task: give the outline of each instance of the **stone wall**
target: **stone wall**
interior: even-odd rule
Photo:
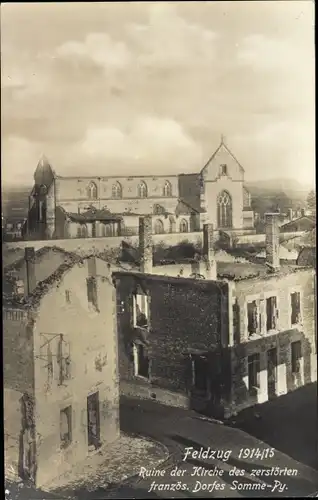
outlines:
[[[68,251],[80,252],[84,254],[89,254],[95,249],[97,253],[107,249],[116,248],[120,248],[122,240],[134,245],[138,245],[139,238],[138,235],[124,237],[118,236],[82,239],[82,238],[67,239],[26,241],[14,242],[10,242],[3,244],[3,252],[9,251],[15,249],[19,249],[31,246],[37,250],[46,246],[56,246],[64,249]],[[202,241],[202,236],[200,232],[194,232],[192,233],[155,234],[154,233],[153,238],[154,244],[158,244],[163,243],[167,245],[175,245],[186,240],[195,244]]]
[[[189,353],[198,350],[208,351],[219,350],[222,344],[227,343],[228,325],[228,302],[227,284],[219,282],[201,282],[193,280],[167,278],[149,278],[115,273],[117,284],[117,309],[119,344],[119,363],[120,369],[121,391],[141,397],[152,397],[168,404],[172,404],[172,394],[176,394],[175,405],[182,405],[191,404],[191,375],[189,371]],[[135,337],[136,333],[132,323],[133,311],[133,294],[137,286],[140,282],[150,297],[150,329],[148,351],[151,360],[150,375],[150,381],[146,381],[135,375],[134,368],[132,343]]]

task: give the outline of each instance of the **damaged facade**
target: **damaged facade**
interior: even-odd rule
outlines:
[[[204,226],[204,258],[197,263],[202,269],[196,279],[189,278],[190,273],[172,276],[157,276],[158,266],[153,266],[150,235],[141,230],[140,250],[143,254],[141,272],[118,272],[113,274],[117,297],[117,311],[121,389],[123,393],[156,400],[169,404],[195,408],[219,418],[228,417],[245,408],[281,395],[317,379],[316,340],[315,336],[314,269],[307,267],[281,265],[279,257],[279,226],[276,214],[267,214],[266,249],[266,264],[230,263],[224,266],[215,261],[213,254],[213,227],[208,224]]]
[[[5,269],[5,281],[3,315],[4,383],[5,455],[6,469],[38,486],[44,485],[55,477],[63,474],[70,468],[104,445],[115,440],[119,434],[119,419],[117,353],[117,341],[115,324],[114,293],[109,265],[103,260],[93,257],[83,259],[53,247],[34,252],[33,248],[25,248],[25,258]]]
[[[25,239],[38,239],[96,237],[137,234],[139,215],[150,215],[152,219],[152,229],[155,234],[178,233],[186,233],[201,230],[203,223],[212,223],[215,228],[231,231],[253,231],[254,221],[250,194],[244,185],[244,170],[223,141],[201,171],[193,174],[146,176],[117,176],[65,177],[57,175],[46,158],[41,158],[34,175],[34,186],[30,194],[28,218],[25,228]]]

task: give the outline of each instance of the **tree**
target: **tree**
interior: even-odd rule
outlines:
[[[311,190],[308,195],[307,198],[307,206],[308,210],[313,211],[311,212],[316,213],[316,194],[314,190]]]

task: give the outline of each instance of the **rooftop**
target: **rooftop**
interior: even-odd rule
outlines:
[[[119,221],[123,219],[119,215],[113,214],[108,210],[103,208],[104,209],[97,209],[92,207],[85,212],[79,213],[65,212],[68,218],[69,218],[73,221],[78,222],[91,222],[96,220],[103,221]]]
[[[299,223],[299,222],[306,221],[310,224],[312,224],[313,229],[314,228],[316,224],[315,219],[315,217],[310,215],[304,215],[297,218],[287,222],[280,227],[280,230],[283,231],[285,227],[286,228],[292,226]]]

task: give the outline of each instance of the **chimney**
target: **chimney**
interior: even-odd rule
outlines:
[[[213,280],[217,280],[217,269],[214,252],[214,231],[213,224],[209,223],[203,224],[203,264],[205,267],[204,272],[201,272],[201,274],[205,274],[207,279]]]
[[[280,265],[279,248],[280,250],[279,239],[280,234],[279,223],[279,213],[265,213],[265,234],[266,256],[266,263],[273,271],[277,271],[279,269]]]
[[[303,209],[305,208],[301,209],[300,213],[301,211],[301,217],[304,217],[305,215],[305,209]]]
[[[27,296],[34,290],[36,286],[35,265],[35,251],[34,247],[26,247],[25,250],[25,261],[26,275],[24,291],[26,297]]]
[[[140,265],[140,271],[143,273],[152,274],[153,258],[152,230],[152,218],[148,216],[139,218],[139,243]]]
[[[293,219],[293,210],[294,209],[290,208],[288,210],[288,217],[289,221],[292,221]]]

